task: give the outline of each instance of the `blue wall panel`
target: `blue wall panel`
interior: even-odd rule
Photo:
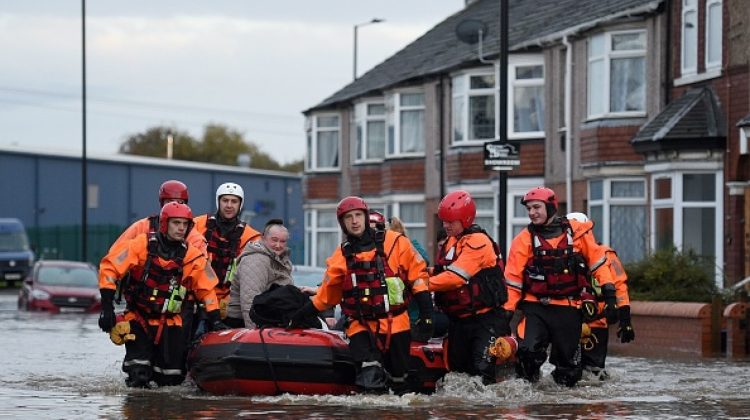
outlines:
[[[34,224],[35,220],[36,181],[35,170],[35,159],[30,157],[0,154],[0,217],[11,217],[20,219],[27,226]]]

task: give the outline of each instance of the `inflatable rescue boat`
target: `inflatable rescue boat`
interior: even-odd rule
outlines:
[[[356,392],[357,388],[354,384],[355,366],[345,337],[341,331],[313,329],[292,329],[270,327],[261,329],[233,329],[208,333],[203,336],[200,343],[190,351],[187,362],[191,377],[198,387],[210,393],[220,395],[277,395],[283,393],[312,395],[317,394],[348,394]],[[411,378],[418,378],[414,391],[429,393],[434,392],[437,381],[446,374],[446,366],[443,356],[442,339],[433,339],[428,343],[412,342],[409,372]]]

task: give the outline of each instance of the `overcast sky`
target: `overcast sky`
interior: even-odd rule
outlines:
[[[87,151],[93,155],[115,154],[126,137],[158,125],[171,126],[199,137],[208,122],[220,123],[239,130],[282,163],[300,159],[304,154],[303,112],[352,81],[353,47],[353,25],[378,17],[386,22],[359,27],[359,75],[364,73],[464,6],[464,0],[157,0],[90,0],[86,1]],[[81,91],[82,80],[81,0],[0,0],[0,146],[75,152],[80,153],[82,144]]]

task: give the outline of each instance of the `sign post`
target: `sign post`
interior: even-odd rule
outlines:
[[[503,139],[485,143],[484,148],[484,169],[489,170],[498,171],[499,175],[498,198],[499,196],[498,209],[499,221],[497,242],[502,252],[503,258],[507,258],[505,246],[506,244],[506,231],[508,222],[507,211],[507,205],[504,201],[507,196],[507,172],[521,165],[520,156],[520,143],[516,142],[508,142]]]

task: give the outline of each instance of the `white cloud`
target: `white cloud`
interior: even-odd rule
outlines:
[[[212,9],[202,2],[160,2],[155,5],[137,2],[127,10],[118,3],[94,3],[87,6],[87,76],[89,149],[96,153],[114,153],[126,136],[160,124],[173,125],[199,136],[206,122],[219,122],[241,131],[280,161],[300,159],[304,154],[303,111],[352,81],[353,22],[361,22],[378,15],[387,17],[384,23],[359,28],[359,74],[387,58],[463,5],[463,1],[455,0],[399,2],[383,1],[391,10],[355,16],[354,8],[365,4],[336,1],[341,17],[315,9],[308,2],[285,0],[261,9],[256,2],[217,1]],[[0,49],[5,56],[0,71],[0,145],[15,143],[22,146],[57,147],[80,150],[81,126],[81,20],[74,3],[56,4],[47,12],[25,9],[22,1],[0,14]],[[421,17],[427,13],[406,13],[417,4],[431,8],[432,20]],[[293,4],[304,10],[292,11]]]

